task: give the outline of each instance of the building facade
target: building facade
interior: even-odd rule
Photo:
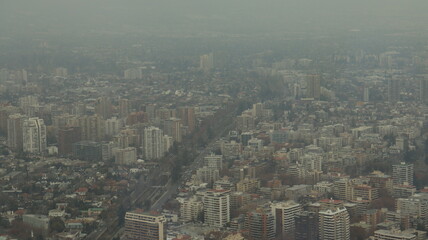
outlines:
[[[163,157],[164,153],[163,140],[163,132],[159,128],[153,127],[149,127],[144,129],[143,140],[143,145],[144,155],[146,159],[158,159],[162,157]]]
[[[399,164],[393,165],[393,181],[394,185],[413,185],[413,182],[414,168],[413,164],[409,164],[402,162]]]
[[[346,240],[350,240],[350,218],[346,208],[339,209],[334,210],[319,211],[319,240],[330,240],[337,239]]]
[[[127,240],[166,240],[166,234],[165,221],[166,221],[164,216],[158,214],[146,213],[136,211],[132,212],[127,212],[125,216],[125,235]]]
[[[217,227],[223,227],[226,223],[230,222],[230,191],[226,190],[213,190],[206,191],[204,198],[204,222],[210,226]]]
[[[23,151],[26,152],[36,154],[44,154],[46,150],[47,146],[46,133],[46,127],[44,123],[43,119],[37,118],[31,118],[23,121]]]

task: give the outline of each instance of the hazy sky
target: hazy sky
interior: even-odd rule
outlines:
[[[341,30],[357,28],[364,30],[410,28],[428,29],[428,13],[428,0],[0,0],[0,29],[2,33],[17,32],[41,32],[60,31],[69,32],[104,31],[121,32],[153,30],[183,32],[196,32],[200,31],[215,32],[240,33],[287,31],[329,31],[334,29]]]

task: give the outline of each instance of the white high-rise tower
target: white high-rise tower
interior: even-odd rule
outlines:
[[[320,240],[329,240],[333,239],[350,240],[350,217],[345,207],[341,209],[321,211],[319,213],[319,234]]]
[[[164,153],[163,140],[163,131],[156,127],[149,127],[145,129],[144,130],[143,143],[144,155],[146,159],[157,159],[163,157]]]
[[[47,146],[46,137],[46,127],[44,123],[43,119],[37,118],[30,118],[30,119],[23,121],[23,148],[24,152],[32,153],[37,154],[43,154],[45,151]]]

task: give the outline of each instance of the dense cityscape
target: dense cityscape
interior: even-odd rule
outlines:
[[[123,240],[217,240],[422,240],[428,238],[428,29],[419,22],[400,18],[396,22],[357,28],[324,27],[321,22],[301,31],[282,30],[254,33],[238,24],[240,31],[231,30],[233,25],[197,31],[208,19],[191,15],[192,24],[181,30],[182,24],[174,14],[169,15],[181,27],[173,28],[149,26],[143,30],[124,23],[117,32],[111,22],[94,30],[85,25],[82,31],[64,29],[60,19],[45,26],[36,21],[25,31],[9,26],[28,26],[18,17],[31,16],[23,6],[15,19],[4,10],[5,25],[0,27],[0,240],[100,240],[104,239]],[[5,9],[18,9],[14,4],[4,4]]]

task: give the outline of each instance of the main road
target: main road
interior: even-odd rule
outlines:
[[[160,173],[161,168],[159,167],[153,170],[147,177],[147,181],[145,181],[141,178],[137,184],[136,189],[130,194],[131,201],[131,205],[134,206],[136,202],[142,202],[149,200],[153,202],[150,210],[156,211],[160,211],[163,205],[175,195],[178,193],[178,190],[181,185],[182,181],[187,181],[191,176],[194,171],[203,166],[203,158],[214,151],[216,147],[217,140],[231,130],[234,124],[233,119],[236,109],[235,109],[222,116],[216,124],[217,125],[214,129],[216,132],[215,136],[195,158],[187,168],[187,169],[182,175],[180,179],[174,182],[170,175],[167,182],[163,188],[154,188],[152,187],[156,179],[160,176],[161,172]],[[112,233],[108,234],[109,238],[104,234],[111,231],[107,231],[107,227],[96,237],[90,239],[110,239],[114,237],[122,237],[120,236],[124,231],[124,227],[114,226],[114,223],[119,221],[113,221],[109,228],[114,229]],[[160,189],[164,191],[162,195],[157,194]],[[148,193],[146,189],[150,189]]]

